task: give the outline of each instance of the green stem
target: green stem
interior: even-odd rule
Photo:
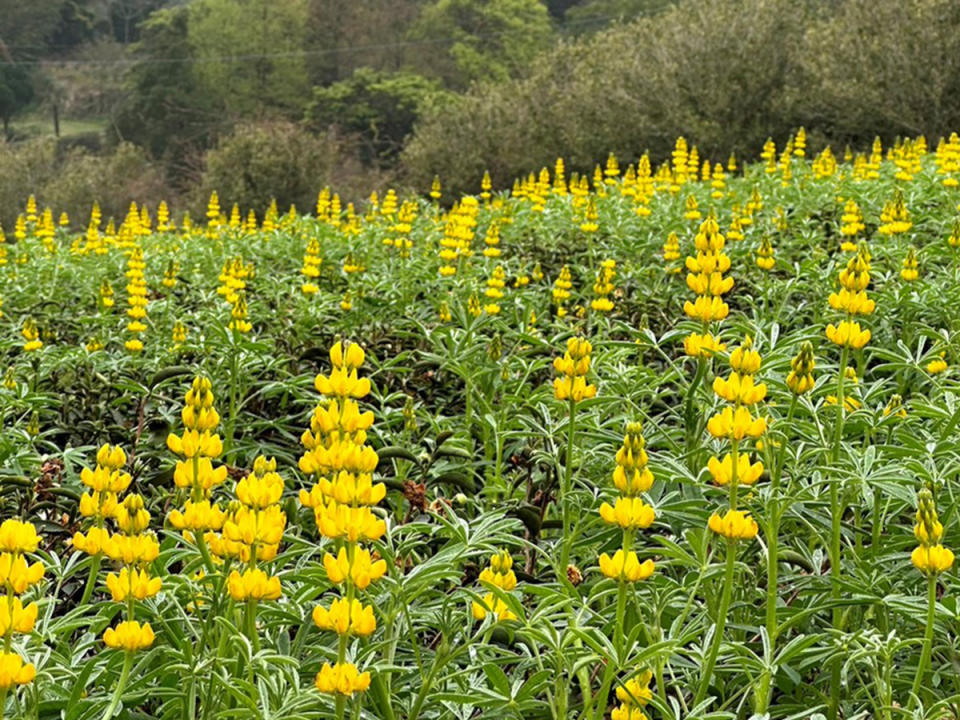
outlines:
[[[80,606],[86,605],[92,596],[93,591],[95,587],[98,574],[102,560],[102,555],[98,553],[91,558],[91,562],[90,569],[83,595],[80,602]]]
[[[831,568],[831,597],[835,604],[833,611],[833,625],[835,629],[842,630],[843,614],[839,604],[841,593],[841,535],[843,511],[840,493],[840,477],[836,476],[831,479],[829,497],[831,512],[831,535],[829,553]],[[845,345],[842,350],[837,383],[837,416],[831,460],[835,468],[840,454],[845,411],[844,382],[849,355],[849,348]],[[837,720],[840,700],[840,679],[841,668],[839,662],[835,662],[831,671],[831,688],[828,709],[828,719]]]
[[[125,654],[123,667],[114,694],[108,707],[101,720],[111,720],[121,700],[122,694],[125,689],[131,668],[134,654],[132,651],[126,651]]]
[[[568,432],[561,502],[562,506],[563,534],[561,541],[561,561],[558,571],[564,578],[569,561],[571,541],[569,536],[571,517],[572,493],[572,461],[574,444],[575,430],[576,401],[571,397],[569,401]]]
[[[718,609],[713,638],[703,667],[699,686],[693,702],[694,707],[700,704],[706,695],[713,675],[713,671],[721,643],[729,606],[731,602],[736,555],[736,541],[727,539],[725,575],[720,605]]]
[[[912,688],[912,694],[914,698],[918,698],[922,682],[931,657],[935,620],[936,598],[936,575],[931,574],[928,580],[928,604],[923,649],[916,673]]]

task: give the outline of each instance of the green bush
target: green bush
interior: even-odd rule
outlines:
[[[805,13],[803,7],[788,0],[709,0],[686,2],[655,17],[645,18],[561,47],[538,58],[528,77],[505,84],[475,88],[455,106],[438,109],[426,114],[404,156],[412,182],[421,186],[437,172],[456,190],[474,187],[487,167],[499,184],[551,162],[561,154],[576,168],[586,170],[611,150],[624,157],[635,157],[647,149],[660,159],[668,155],[678,134],[686,135],[708,153],[755,150],[770,135],[786,134],[792,119],[786,114],[784,89],[793,73],[795,50],[802,40]]]
[[[350,78],[325,87],[314,87],[312,99],[306,110],[306,121],[310,126],[321,130],[334,127],[357,136],[363,161],[369,165],[391,164],[401,150],[417,119],[427,107],[441,101],[445,94],[435,82],[414,73],[384,73],[361,67]]]
[[[205,167],[194,205],[202,204],[212,191],[217,190],[223,203],[238,203],[243,207],[257,208],[261,213],[274,198],[282,210],[292,204],[307,212],[314,206],[318,192],[325,184],[348,190],[362,184],[359,179],[367,180],[370,176],[362,167],[349,141],[332,132],[315,134],[287,121],[264,121],[239,126],[233,133],[222,138],[217,147],[205,155]]]

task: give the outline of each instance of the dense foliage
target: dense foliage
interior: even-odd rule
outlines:
[[[590,177],[568,174],[561,161],[496,193],[489,179],[446,209],[439,179],[427,199],[385,193],[358,209],[324,188],[311,215],[231,208],[213,194],[204,220],[177,219],[152,197],[115,224],[96,209],[83,233],[31,200],[0,250],[4,375],[0,440],[0,716],[21,718],[533,718],[910,717],[956,716],[956,593],[951,547],[957,547],[958,317],[960,138],[942,139],[934,152],[922,138],[854,155],[808,154],[802,130],[780,149],[767,142],[761,164],[711,163],[681,139],[666,165],[610,159]]]

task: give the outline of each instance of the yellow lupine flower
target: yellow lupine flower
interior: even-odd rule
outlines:
[[[478,620],[484,620],[488,612],[495,614],[498,621],[516,620],[517,616],[513,612],[509,610],[506,604],[492,593],[486,593],[481,602],[474,601],[471,608],[473,617]]]
[[[145,569],[138,570],[125,567],[120,570],[119,574],[109,573],[106,578],[106,584],[114,602],[123,602],[131,596],[140,601],[158,594],[162,586],[162,580],[158,577],[151,578]]]
[[[228,592],[235,601],[241,601],[250,599],[257,600],[275,600],[281,596],[282,590],[279,578],[275,576],[269,576],[262,570],[258,568],[247,568],[242,574],[234,569],[228,578]]]
[[[764,417],[753,418],[749,410],[745,407],[739,407],[735,409],[726,407],[709,419],[707,426],[708,431],[716,438],[721,439],[741,440],[746,437],[758,437],[766,431],[766,421]]]
[[[0,526],[0,552],[21,553],[37,551],[40,539],[33,524],[28,522],[23,522],[12,518],[4,521]]]
[[[382,577],[386,572],[387,566],[384,560],[373,561],[370,552],[363,548],[355,548],[352,561],[349,557],[346,548],[341,548],[336,556],[326,552],[323,559],[324,567],[331,582],[335,584],[342,584],[349,578],[353,585],[360,590],[366,589],[369,585]]]
[[[187,500],[183,511],[176,509],[169,513],[168,520],[173,527],[179,530],[219,530],[223,524],[225,515],[218,505],[208,500],[194,502]]]
[[[321,692],[329,694],[337,694],[349,696],[356,692],[364,692],[370,687],[370,672],[359,673],[355,665],[351,663],[338,663],[332,666],[325,662],[315,680],[315,686]]]
[[[38,613],[38,606],[36,602],[23,606],[21,599],[17,597],[10,597],[0,594],[0,637],[4,637],[14,632],[24,634],[32,632]]]
[[[31,663],[25,664],[20,656],[15,653],[0,652],[0,689],[8,690],[17,685],[25,685],[31,683],[35,677],[36,673],[35,666]]]
[[[738,510],[728,510],[722,518],[718,513],[714,513],[709,519],[708,526],[710,530],[728,539],[736,540],[743,539],[751,539],[755,537],[759,529],[757,524],[747,512]]]
[[[645,504],[640,497],[619,497],[616,501],[614,507],[605,502],[599,507],[599,513],[604,521],[612,525],[617,525],[625,529],[646,529],[655,521],[655,510],[650,506]]]
[[[333,601],[329,609],[319,605],[313,609],[312,617],[315,624],[322,630],[332,631],[340,635],[348,635],[367,636],[373,633],[376,628],[376,621],[372,606],[364,606],[359,600],[353,599],[340,598]]]
[[[606,577],[626,582],[636,582],[650,577],[655,569],[654,562],[649,559],[640,564],[637,555],[634,551],[626,551],[619,549],[611,558],[607,553],[603,553],[598,560],[601,571]]]
[[[104,632],[103,639],[107,646],[114,649],[123,649],[129,652],[133,652],[148,648],[153,644],[155,638],[154,633],[149,623],[140,624],[136,621],[125,621],[118,624],[116,628],[109,628]]]
[[[752,485],[760,478],[764,469],[762,462],[758,461],[752,464],[748,453],[739,453],[737,460],[737,484]],[[721,460],[714,456],[709,459],[707,467],[717,485],[722,486],[728,485],[732,479],[733,462],[731,453],[726,453]]]
[[[911,560],[914,566],[923,573],[933,575],[948,571],[952,567],[954,560],[954,554],[950,549],[938,544],[929,546],[921,545],[914,549],[911,555]]]

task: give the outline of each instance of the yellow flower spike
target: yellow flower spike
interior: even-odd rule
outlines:
[[[23,522],[12,518],[4,521],[0,526],[0,552],[19,553],[26,553],[35,552],[38,548],[40,539],[33,524],[28,522]]]
[[[827,326],[825,334],[828,339],[835,344],[842,346],[846,346],[855,349],[860,349],[868,343],[871,337],[871,332],[869,329],[861,330],[859,322],[854,322],[847,320],[843,320],[837,326],[831,323]]]
[[[640,564],[637,555],[634,551],[625,551],[621,549],[616,552],[612,558],[607,553],[603,553],[598,559],[600,570],[606,577],[624,582],[636,582],[650,577],[655,569],[654,562],[649,559]]]
[[[0,690],[8,690],[18,685],[25,685],[31,683],[35,677],[36,673],[35,666],[31,663],[24,663],[22,658],[17,653],[0,652]]]
[[[727,380],[718,375],[714,380],[713,387],[715,394],[728,402],[733,404],[752,405],[762,401],[766,396],[767,386],[763,383],[755,384],[752,375],[743,375],[733,372]]]
[[[178,530],[219,530],[222,526],[226,516],[219,506],[208,500],[195,502],[187,500],[185,504],[184,510],[174,510],[169,513],[168,520],[173,527]]]
[[[610,720],[648,720],[647,715],[638,707],[623,704],[611,710]]]
[[[708,526],[710,530],[730,540],[748,540],[754,538],[758,532],[758,525],[747,512],[738,510],[728,510],[723,517],[715,512],[709,519]]]
[[[109,573],[106,578],[106,584],[114,602],[124,602],[128,597],[132,597],[140,601],[156,595],[162,587],[162,582],[159,577],[151,578],[145,569],[138,570],[125,567],[118,574]]]
[[[626,497],[621,497],[616,500],[615,506],[611,506],[607,503],[603,503],[598,511],[602,519],[609,524],[632,530],[649,528],[655,520],[655,510],[650,506],[645,504],[641,498],[637,497],[630,498]]]
[[[98,465],[110,471],[115,471],[125,466],[127,459],[123,449],[119,446],[112,446],[105,444],[98,450],[96,458]]]
[[[929,575],[937,575],[946,572],[952,567],[954,560],[954,553],[949,549],[939,545],[921,545],[914,549],[911,555],[911,560],[914,566],[923,573]]]
[[[488,593],[483,596],[482,602],[473,602],[471,608],[473,616],[476,620],[481,620],[485,619],[488,613],[493,613],[496,617],[497,621],[517,620],[517,616],[513,612],[509,610],[506,604],[492,593]]]
[[[279,578],[275,576],[268,576],[266,572],[258,568],[247,568],[242,574],[235,570],[231,572],[227,582],[229,595],[236,601],[242,601],[250,599],[257,600],[275,600],[283,594]]]
[[[103,544],[103,552],[111,559],[129,565],[147,564],[152,562],[159,556],[159,544],[153,535],[145,534],[137,536],[130,536],[114,534]]]
[[[685,354],[689,356],[707,358],[712,357],[715,352],[726,350],[726,345],[709,333],[700,334],[693,333],[684,339],[684,348]]]
[[[85,535],[80,532],[76,532],[73,536],[71,541],[74,548],[79,551],[91,555],[101,554],[105,545],[110,539],[110,535],[109,531],[103,528],[91,527]],[[2,571],[0,571],[0,577],[2,577]]]
[[[5,637],[13,633],[26,634],[32,632],[38,613],[38,606],[36,602],[23,606],[21,599],[17,597],[8,597],[0,594],[0,637]]]
[[[370,672],[360,673],[354,664],[345,662],[337,663],[333,666],[325,662],[315,680],[315,686],[321,693],[350,696],[357,692],[364,692],[370,687]]]
[[[118,624],[116,628],[109,628],[104,632],[103,639],[108,648],[121,649],[132,652],[148,648],[153,644],[155,638],[154,633],[149,623],[140,624],[136,621],[125,621]]]
[[[331,582],[340,585],[349,579],[357,589],[364,590],[373,582],[381,578],[386,572],[386,562],[382,560],[372,561],[370,552],[363,548],[356,548],[352,562],[350,561],[346,548],[341,548],[336,556],[326,552],[323,559],[324,567]]]
[[[755,484],[762,474],[764,469],[762,462],[758,461],[751,464],[748,453],[739,453],[737,461],[737,484],[748,485]],[[721,460],[714,456],[709,459],[707,467],[717,485],[722,486],[728,485],[732,479],[733,462],[731,453],[726,453]]]
[[[372,606],[365,606],[358,600],[341,598],[333,601],[329,609],[319,606],[315,607],[312,614],[313,621],[322,630],[332,631],[340,635],[368,636],[376,630],[376,621]]]
[[[629,680],[622,685],[616,688],[616,695],[619,701],[626,705],[646,705],[653,696],[652,692],[649,687],[652,677],[652,672],[649,670],[645,670],[637,676]]]
[[[715,437],[719,439],[741,440],[747,437],[757,438],[765,432],[767,428],[766,418],[762,417],[754,418],[746,407],[739,407],[735,410],[730,407],[726,407],[709,419],[707,426],[708,431]]]
[[[123,503],[117,505],[113,515],[119,528],[128,535],[137,535],[142,532],[149,526],[150,516],[145,507],[142,497],[137,494],[131,494],[126,496]]]

